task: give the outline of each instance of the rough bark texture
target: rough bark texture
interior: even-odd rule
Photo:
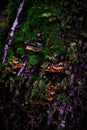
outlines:
[[[1,5],[0,10],[1,10],[0,23],[0,63],[1,61],[0,68],[0,129],[3,130],[51,130],[49,129],[56,130],[86,130],[87,126],[87,88],[86,82],[87,80],[87,40],[86,36],[87,36],[86,30],[87,24],[87,5],[86,1],[82,2],[77,0],[72,0],[71,2],[62,0],[57,1],[41,0],[43,1],[34,0],[25,0],[25,2],[20,0],[10,0],[5,3],[4,1],[0,1]]]

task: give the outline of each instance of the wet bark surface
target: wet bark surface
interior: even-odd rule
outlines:
[[[64,2],[64,6],[67,10],[68,7],[68,14],[63,16],[59,18],[62,23],[66,22],[68,25],[65,24],[62,29],[61,28],[57,34],[61,35],[60,36],[63,44],[62,48],[65,45],[67,49],[65,52],[61,52],[59,53],[56,45],[53,41],[56,39],[54,38],[51,44],[46,43],[46,36],[47,35],[47,42],[51,38],[55,36],[54,24],[49,25],[53,26],[51,34],[44,34],[49,30],[42,33],[45,37],[41,36],[41,32],[37,33],[36,39],[31,39],[29,42],[26,34],[22,42],[21,40],[17,41],[13,39],[13,45],[9,47],[9,50],[13,49],[11,53],[17,50],[18,45],[23,45],[18,49],[24,48],[23,54],[15,54],[16,58],[12,57],[11,60],[9,54],[4,61],[5,63],[1,64],[0,71],[0,76],[1,74],[0,81],[0,129],[3,130],[23,130],[21,129],[28,130],[51,130],[49,129],[58,130],[62,129],[67,130],[86,130],[87,125],[87,87],[86,83],[87,79],[87,42],[85,26],[83,26],[86,21],[86,1],[80,2],[72,0],[72,5],[68,2]],[[22,17],[26,11],[24,9],[19,19],[19,28],[20,28],[21,24],[25,18],[22,19]],[[51,57],[48,52],[45,54],[46,51],[51,50],[50,53],[53,53],[52,49],[56,50],[57,48],[57,53]],[[47,13],[42,15],[39,15],[39,17],[47,17],[42,19],[47,20],[51,14]],[[13,36],[14,38],[17,33],[21,34],[18,37],[22,37],[20,29],[18,30],[18,27]],[[57,24],[56,22],[57,20],[54,15],[51,19],[53,23]],[[4,1],[0,2],[3,6],[0,9],[4,9]],[[30,28],[32,34],[34,26],[32,25]],[[36,4],[38,8],[37,2],[33,5],[32,9],[34,9]],[[27,9],[28,3],[23,6]],[[48,7],[50,4],[47,0]],[[68,27],[64,30],[65,25]],[[37,51],[42,48],[42,51]],[[45,21],[47,23],[46,28],[48,24],[46,20]],[[57,35],[56,38],[58,41]],[[53,6],[53,2],[51,6]],[[48,50],[44,49],[48,48]],[[10,40],[10,38],[7,39]],[[34,35],[35,31],[33,34]],[[58,44],[59,46],[59,41]]]

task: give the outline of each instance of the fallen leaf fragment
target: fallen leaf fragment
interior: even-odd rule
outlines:
[[[27,45],[26,50],[35,52],[39,52],[41,51],[37,48],[32,46],[28,46]]]

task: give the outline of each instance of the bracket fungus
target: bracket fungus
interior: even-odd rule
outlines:
[[[60,62],[56,64],[51,64],[51,65],[47,67],[48,68],[44,70],[47,72],[60,72],[64,69],[66,65],[66,61],[62,61],[64,62]]]

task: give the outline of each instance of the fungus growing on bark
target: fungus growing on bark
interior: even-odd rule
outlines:
[[[57,63],[59,64],[52,64],[46,68],[48,69],[44,70],[47,72],[61,72],[64,68],[66,65],[66,61],[62,62]]]
[[[32,46],[26,46],[26,50],[35,52],[39,52],[41,51],[37,48]]]

